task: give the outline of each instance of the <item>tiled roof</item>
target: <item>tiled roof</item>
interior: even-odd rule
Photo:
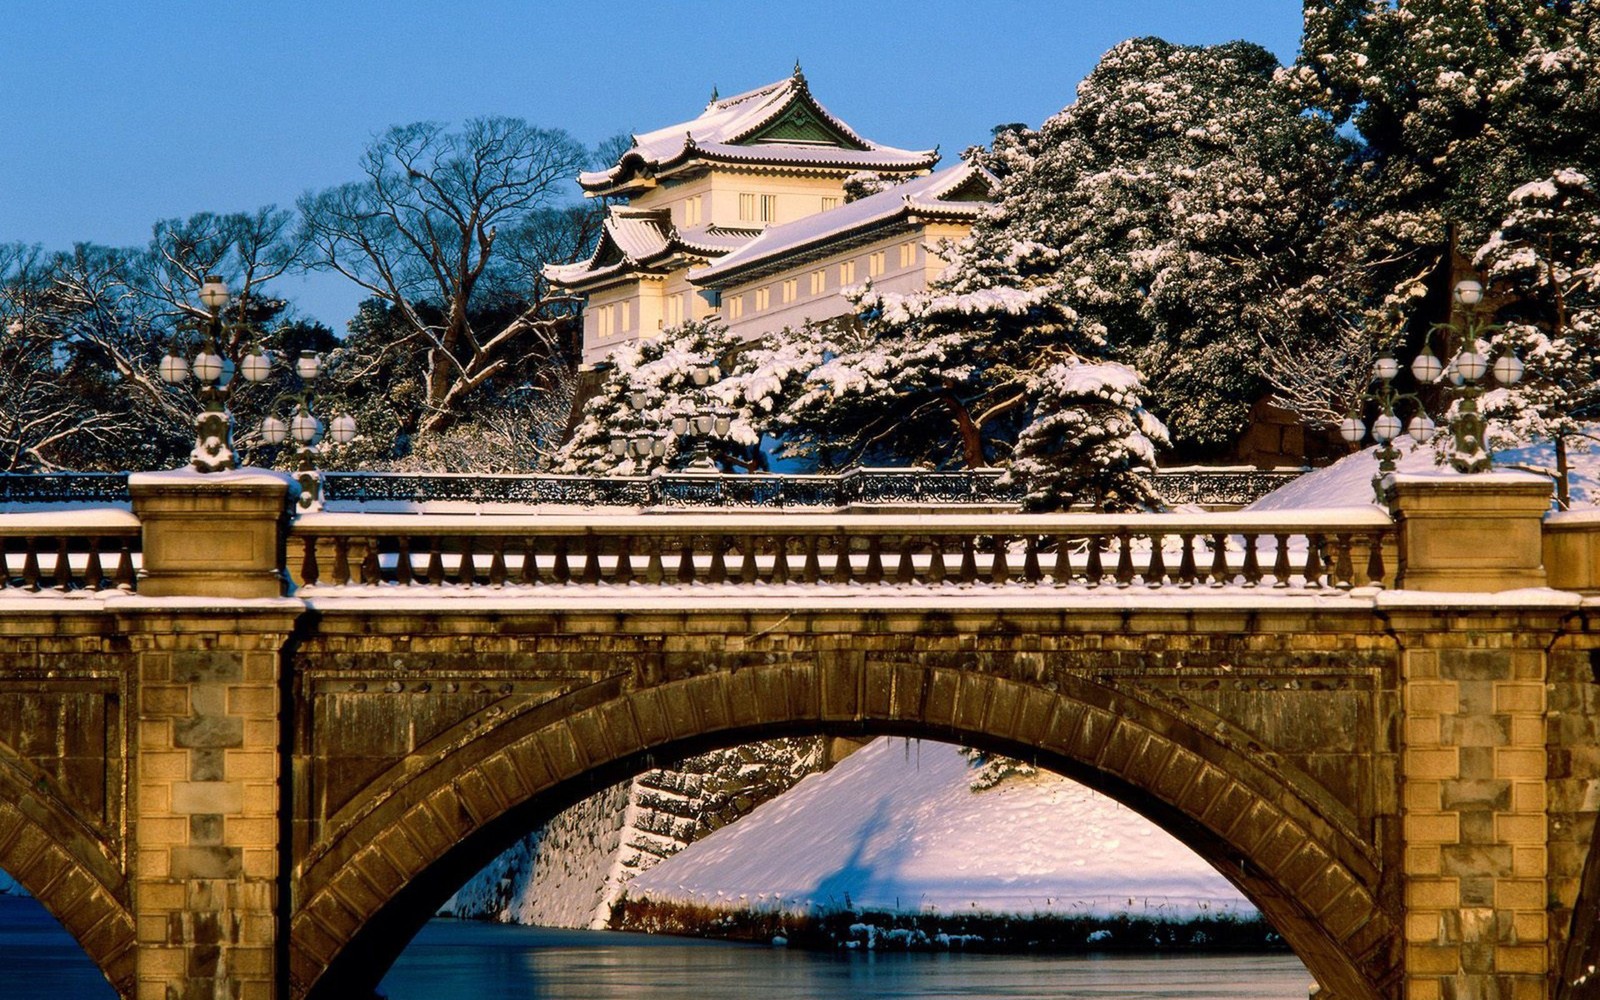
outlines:
[[[737,282],[737,275],[781,258],[828,255],[842,238],[860,231],[882,226],[916,215],[930,215],[945,218],[975,218],[984,206],[984,200],[954,199],[949,196],[978,184],[986,194],[994,191],[998,179],[981,167],[965,163],[903,183],[853,202],[790,222],[771,226],[754,239],[706,267],[690,272],[691,283],[716,287]]]
[[[698,158],[729,162],[850,169],[925,170],[938,160],[937,150],[915,151],[880,145],[862,137],[811,97],[805,78],[798,71],[791,77],[729,98],[712,101],[697,118],[636,135],[634,145],[610,169],[579,174],[579,184],[593,193],[623,185],[640,171],[655,172]],[[753,142],[751,138],[775,123],[797,103],[802,103],[838,132],[842,145],[762,139]]]
[[[566,265],[546,265],[543,273],[556,284],[567,286],[585,285],[638,269],[648,268],[684,252],[700,257],[713,257],[725,254],[747,243],[758,234],[755,230],[732,229],[710,225],[691,227],[679,232],[673,224],[668,209],[635,209],[623,206],[612,206],[595,249],[587,260]]]

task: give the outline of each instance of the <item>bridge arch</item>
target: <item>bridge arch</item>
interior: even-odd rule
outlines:
[[[671,759],[752,740],[805,733],[906,735],[957,742],[1027,759],[1093,787],[1143,814],[1210,861],[1244,893],[1285,938],[1332,998],[1374,1000],[1394,994],[1402,971],[1393,886],[1384,880],[1372,847],[1343,827],[1313,793],[1169,709],[1083,678],[1056,679],[1051,687],[983,673],[910,663],[830,664],[790,663],[708,673],[645,687],[626,687],[621,677],[600,682],[490,730],[396,780],[374,782],[373,793],[340,812],[298,867],[290,929],[289,976],[296,997],[344,997],[372,987],[424,921],[457,886],[539,820],[595,790]]]
[[[41,903],[79,944],[122,997],[134,994],[136,946],[135,926],[128,903],[127,881],[109,846],[53,790],[52,780],[5,745],[0,743],[0,866]]]

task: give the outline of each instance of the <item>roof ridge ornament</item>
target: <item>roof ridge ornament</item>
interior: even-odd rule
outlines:
[[[719,92],[717,87],[714,83],[713,85],[708,106],[717,104],[719,98]]]

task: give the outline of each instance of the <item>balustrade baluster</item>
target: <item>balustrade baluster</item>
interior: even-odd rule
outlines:
[[[728,577],[724,553],[726,542],[726,537],[719,534],[712,534],[709,538],[711,549],[711,560],[707,579],[710,584],[721,584],[727,582]]]
[[[840,532],[835,535],[835,556],[832,582],[839,584],[847,584],[852,582],[852,573],[853,569],[850,558],[850,538],[844,532]]]
[[[552,570],[552,578],[556,583],[564,585],[573,580],[568,555],[569,540],[564,536],[555,538],[554,547],[554,556]]]
[[[584,564],[581,577],[581,582],[586,585],[595,585],[601,582],[601,563],[599,547],[599,537],[590,530],[584,537]]]
[[[693,546],[694,540],[694,535],[682,536],[676,576],[677,580],[680,584],[691,584],[695,581],[696,573],[694,550]]]
[[[53,571],[53,588],[64,592],[70,590],[73,581],[70,563],[69,550],[69,539],[65,536],[58,538],[57,551]]]
[[[1369,555],[1367,567],[1368,584],[1380,588],[1385,586],[1385,580],[1386,570],[1383,557],[1383,535],[1377,532],[1371,532],[1367,537]]]
[[[617,584],[626,585],[632,582],[635,576],[631,562],[631,537],[626,535],[616,537],[617,553],[615,566],[612,579]]]
[[[745,584],[753,584],[759,581],[759,570],[757,562],[757,549],[755,537],[747,535],[741,539],[742,555],[740,574],[740,581]]]
[[[440,536],[431,536],[429,540],[429,553],[426,572],[426,578],[429,585],[436,586],[441,586],[444,582],[445,577],[443,563]]]
[[[964,585],[972,585],[978,580],[978,574],[976,560],[976,543],[974,537],[970,535],[963,535],[961,539],[962,556],[959,571],[959,582]]]
[[[1158,588],[1164,585],[1166,574],[1163,549],[1164,539],[1164,534],[1157,532],[1150,535],[1151,552],[1144,576],[1145,585],[1152,588]]]
[[[662,559],[663,539],[659,534],[652,534],[648,539],[649,552],[645,574],[645,583],[652,585],[659,585],[665,580],[666,576]]]
[[[1323,564],[1321,558],[1321,551],[1324,544],[1324,536],[1320,534],[1309,534],[1307,538],[1307,555],[1304,570],[1304,586],[1309,589],[1319,589],[1322,585]]]
[[[947,539],[933,535],[930,539],[930,555],[929,566],[926,579],[930,585],[938,585],[947,582],[948,573],[944,555],[944,547]]]
[[[334,560],[332,572],[332,583],[336,586],[344,586],[350,582],[350,573],[348,555],[348,538],[344,536],[339,536],[334,539]]]
[[[899,551],[895,575],[895,583],[902,585],[907,585],[915,582],[914,548],[912,535],[903,535],[900,539]]]
[[[6,554],[6,545],[7,539],[0,537],[0,589],[6,589],[12,587],[12,574],[7,561]]]
[[[507,576],[507,571],[505,559],[505,537],[496,535],[491,538],[491,562],[489,572],[489,585],[494,588],[500,588],[504,586]]]
[[[818,584],[822,578],[818,552],[819,546],[819,537],[813,534],[806,536],[806,554],[803,566],[803,581],[807,584]]]
[[[1348,590],[1354,585],[1354,573],[1352,559],[1352,535],[1348,531],[1336,534],[1334,544],[1336,556],[1332,570],[1333,583],[1340,589]]]
[[[1035,585],[1042,581],[1043,575],[1041,570],[1038,549],[1038,536],[1030,534],[1024,537],[1025,551],[1023,577],[1028,584]]]
[[[1291,569],[1288,548],[1288,534],[1278,533],[1274,535],[1277,548],[1273,571],[1275,579],[1274,588],[1285,588],[1289,586],[1289,582]]]
[[[315,585],[318,581],[320,576],[316,550],[317,540],[315,536],[307,534],[303,538],[303,554],[301,570],[301,580],[303,584],[308,586]]]
[[[1055,553],[1051,576],[1054,587],[1065,587],[1071,582],[1073,574],[1070,556],[1070,541],[1067,536],[1057,534],[1054,538]]]
[[[993,536],[991,546],[993,554],[990,571],[990,582],[996,585],[1003,585],[1009,582],[1011,575],[1007,558],[1007,536],[997,534]]]
[[[397,537],[396,544],[396,582],[403,586],[409,586],[413,581],[414,574],[413,570],[411,548],[411,540],[409,536],[402,535]]]
[[[366,586],[378,586],[382,581],[382,572],[379,551],[380,538],[370,537],[365,540],[365,551],[360,565],[361,581]]]
[[[1089,588],[1096,588],[1101,586],[1105,575],[1102,556],[1102,546],[1108,539],[1103,536],[1093,535],[1086,538],[1088,548],[1086,562],[1086,583]]]
[[[136,576],[132,561],[131,544],[125,537],[120,543],[117,568],[114,577],[114,582],[118,589],[127,590],[133,590],[135,586]],[[0,561],[0,579],[10,574],[5,569],[2,561]]]
[[[1131,548],[1131,539],[1127,530],[1118,531],[1116,536],[1119,548],[1118,562],[1115,573],[1115,578],[1119,588],[1126,588],[1130,586],[1134,577]]]
[[[25,550],[22,577],[24,589],[31,591],[39,590],[40,573],[37,548],[37,539],[30,536],[24,540]]]
[[[462,586],[471,588],[477,584],[477,572],[473,554],[474,546],[473,536],[463,535],[459,543],[460,555],[458,563],[457,582]]]
[[[1221,587],[1232,581],[1233,576],[1228,565],[1227,556],[1227,536],[1219,533],[1211,535],[1211,543],[1213,550],[1212,567],[1210,573],[1210,586],[1215,587]]]
[[[1243,535],[1245,550],[1245,555],[1241,570],[1245,587],[1256,587],[1260,582],[1263,575],[1259,564],[1257,552],[1258,535],[1253,533]]]
[[[881,536],[874,532],[868,539],[868,556],[867,565],[863,579],[867,584],[881,584],[884,578],[884,572],[881,555]]]
[[[535,586],[541,583],[537,562],[537,539],[533,537],[524,537],[521,542],[521,561],[517,577],[518,584],[524,586]]]
[[[1190,588],[1198,582],[1203,582],[1203,578],[1197,567],[1194,550],[1194,533],[1181,533],[1182,552],[1178,574],[1178,583],[1181,588]]]
[[[101,539],[97,536],[92,536],[87,539],[89,547],[84,576],[84,587],[91,591],[99,591],[105,582],[100,553]]]
[[[782,534],[773,536],[773,563],[769,581],[774,584],[784,584],[789,581],[790,573],[787,556],[788,537]]]

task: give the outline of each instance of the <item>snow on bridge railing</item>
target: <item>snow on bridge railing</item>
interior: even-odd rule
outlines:
[[[140,523],[130,511],[110,507],[42,508],[0,511],[0,595],[19,590],[28,592],[81,590],[96,591],[113,587],[130,590],[135,587],[140,547]]]
[[[322,513],[302,515],[291,528],[290,564],[303,587],[378,587],[531,588],[580,585],[769,585],[968,586],[1051,585],[1058,587],[1264,587],[1312,590],[1392,585],[1396,539],[1392,520],[1375,507],[1282,513],[1089,515],[1069,514],[778,514],[770,513],[582,515],[430,515]]]

